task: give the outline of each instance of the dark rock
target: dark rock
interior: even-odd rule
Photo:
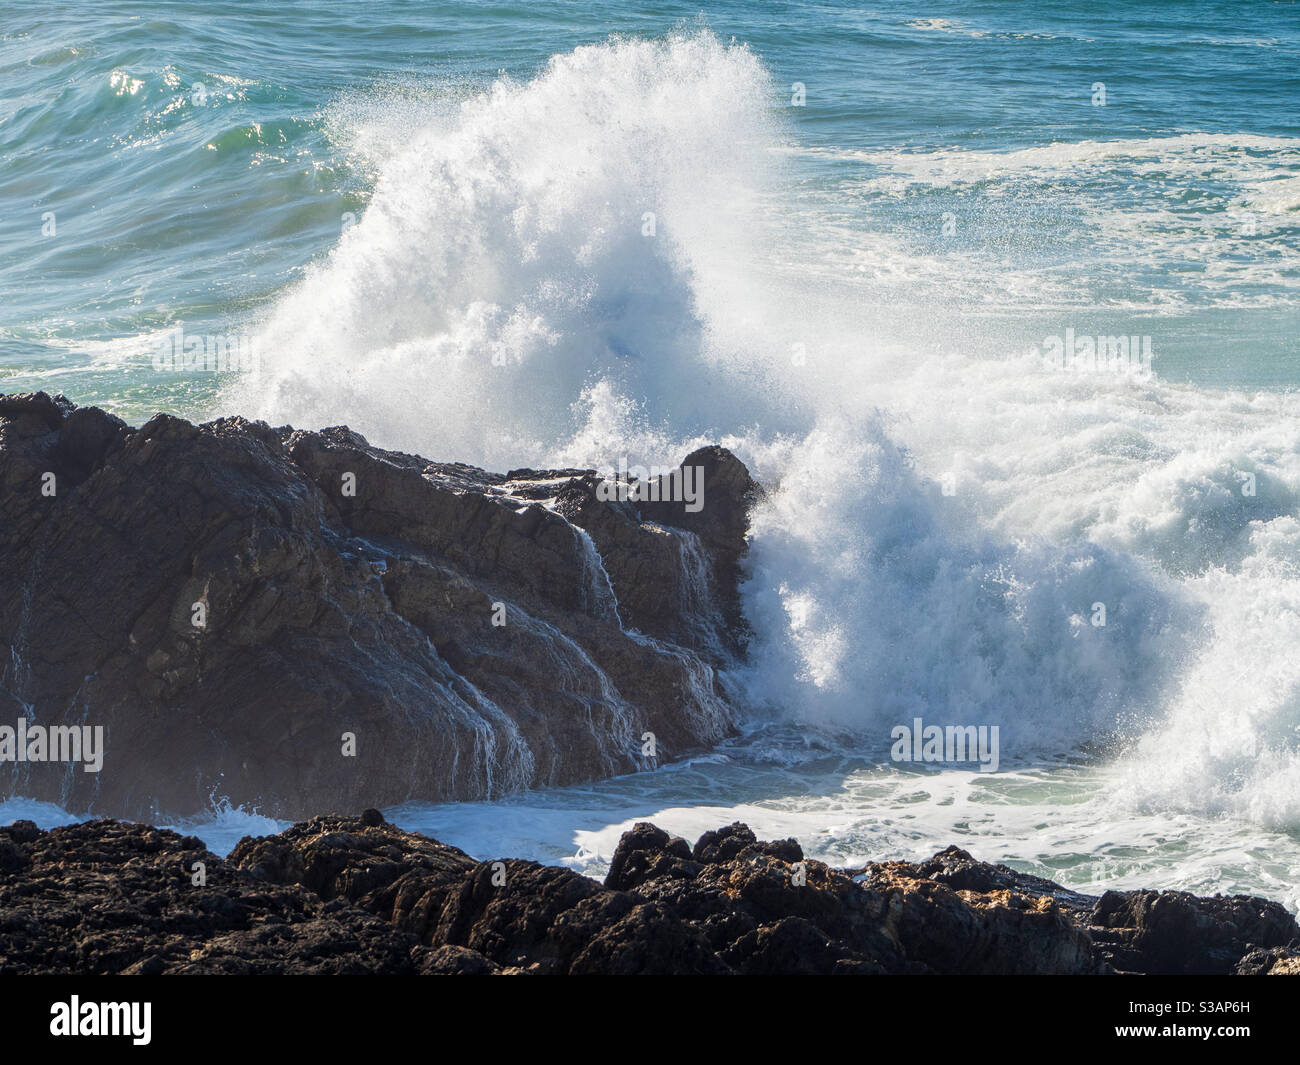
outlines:
[[[1151,973],[1231,974],[1251,948],[1272,948],[1300,942],[1300,927],[1293,916],[1279,903],[1248,896],[1197,897],[1184,892],[1139,890],[1126,892],[1109,891],[1097,900],[1090,916],[1090,930],[1099,950],[1118,970]]]
[[[191,973],[662,974],[1100,974],[1116,972],[1225,972],[1282,974],[1300,972],[1300,941],[1293,918],[1273,902],[1150,892],[1109,893],[1087,908],[1060,904],[1061,885],[984,863],[953,847],[922,863],[876,862],[852,874],[804,857],[794,841],[761,842],[740,822],[702,836],[694,850],[651,823],[638,823],[621,838],[606,886],[562,868],[511,859],[477,862],[456,849],[374,819],[330,816],[295,825],[277,836],[243,839],[227,861],[209,854],[198,840],[145,826],[98,820],[42,833],[23,823],[0,830],[0,973]],[[191,879],[197,861],[206,868],[202,887]]]
[[[763,495],[741,461],[725,448],[714,446],[696,450],[681,463],[681,467],[698,467],[703,482],[702,507],[692,512],[683,500],[601,501],[596,493],[601,480],[593,471],[572,480],[556,494],[556,507],[565,517],[587,531],[600,554],[624,621],[649,636],[698,649],[716,664],[725,664],[729,656],[742,651],[751,635],[741,613],[739,591],[750,509]],[[647,535],[647,530],[658,530],[662,535]]]
[[[673,869],[681,870],[680,875],[691,876],[695,873],[690,845],[679,837],[674,837],[650,823],[640,822],[622,836],[612,859],[604,884],[615,890],[631,890],[644,880],[666,875],[674,875]]]
[[[30,707],[36,723],[104,726],[103,771],[91,774],[61,763],[6,766],[5,792],[123,816],[199,813],[214,795],[277,817],[425,800],[480,799],[527,787],[566,784],[650,767],[641,736],[654,733],[657,761],[704,749],[732,731],[733,709],[718,678],[745,642],[736,599],[749,507],[758,492],[743,465],[722,448],[690,456],[707,471],[704,509],[649,503],[648,516],[595,500],[595,474],[583,470],[515,471],[506,476],[375,448],[345,426],[307,433],[229,417],[199,426],[162,413],[135,429],[100,411],[41,394],[0,396],[0,485],[6,514],[0,540],[0,641],[12,648],[0,670],[0,724]]]
[[[16,873],[22,871],[26,866],[28,862],[25,851],[21,849],[15,843],[0,839],[0,873]]]
[[[1273,948],[1269,949],[1257,948],[1250,951],[1240,960],[1234,970],[1235,975],[1291,975],[1300,976],[1300,945],[1292,947]]]
[[[346,903],[327,914],[321,898],[299,886],[268,885],[209,853],[198,840],[148,826],[101,820],[21,836],[22,842],[8,841],[24,853],[20,870],[0,870],[0,974],[41,973],[111,974],[134,973],[294,972],[330,974],[412,972],[412,938]],[[201,862],[202,882],[195,884],[196,864]]]
[[[728,826],[704,833],[696,843],[693,852],[694,860],[701,862],[724,862],[736,858],[745,847],[756,843],[756,837],[748,826],[740,822],[735,822]]]
[[[918,874],[918,867],[908,863],[888,862],[870,866],[862,880],[864,887],[880,896],[889,915],[888,926],[906,955],[935,973],[1022,974],[1081,974],[1105,972],[1107,967],[1095,952],[1090,937],[1073,916],[1049,894],[1032,894],[997,886],[987,891],[954,888]]]
[[[777,859],[788,864],[802,861],[804,857],[802,848],[798,841],[792,838],[787,838],[782,840],[768,841],[757,841],[742,848],[736,857],[741,860],[758,855],[766,855]]]
[[[569,974],[636,975],[719,975],[729,973],[729,968],[714,952],[702,932],[656,903],[646,903],[634,906],[611,924],[606,924],[587,939],[569,965]]]
[[[324,816],[300,823],[275,836],[242,839],[230,853],[228,862],[257,879],[268,883],[302,885],[324,900],[343,899],[387,919],[393,919],[399,881],[416,872],[426,890],[435,882],[445,887],[460,881],[476,862],[459,850],[382,822],[378,825],[339,816]]]
[[[431,932],[431,946],[449,944],[471,948],[499,965],[523,968],[540,973],[564,972],[589,937],[591,929],[620,916],[632,905],[628,896],[602,895],[603,889],[593,881],[565,869],[516,860],[480,863],[449,893],[436,927]],[[559,917],[597,895],[601,900],[600,914],[583,911],[585,922],[573,917],[565,927],[568,935],[557,935],[554,930]]]
[[[642,516],[650,521],[687,530],[697,536],[714,561],[714,591],[726,619],[728,632],[747,632],[741,614],[738,590],[750,510],[764,495],[745,467],[727,448],[714,445],[698,449],[683,460],[681,467],[699,467],[703,477],[705,506],[693,513],[680,501],[665,500],[640,504]]]
[[[858,953],[849,943],[832,939],[816,925],[802,917],[787,917],[747,933],[722,952],[722,957],[738,970],[754,975],[882,974],[889,971],[879,963]]]
[[[420,947],[416,949],[415,964],[418,972],[425,975],[493,975],[501,972],[501,968],[478,952],[460,946],[444,945],[437,948]]]
[[[30,843],[41,836],[41,830],[30,820],[21,819],[15,821],[7,827],[0,826],[0,835],[5,835],[16,844]]]

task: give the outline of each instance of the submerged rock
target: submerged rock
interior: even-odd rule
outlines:
[[[199,426],[162,413],[137,429],[100,410],[39,394],[0,396],[0,484],[7,518],[0,532],[0,633],[0,724],[103,727],[104,762],[98,774],[70,762],[0,762],[0,791],[126,817],[195,813],[219,798],[278,817],[302,817],[325,808],[484,798],[532,786],[562,785],[640,769],[708,747],[732,731],[734,710],[722,682],[745,645],[737,594],[749,508],[759,491],[742,464],[723,448],[706,448],[686,459],[702,470],[703,507],[598,500],[593,470],[517,471],[504,475],[379,449],[344,427],[309,433],[229,417]]]
[[[950,848],[924,863],[884,862],[845,872],[805,858],[795,841],[761,841],[742,823],[705,834],[694,847],[646,822],[622,836],[604,885],[564,868],[507,858],[478,862],[455,848],[394,827],[370,810],[360,818],[319,816],[274,836],[244,839],[225,861],[209,854],[198,840],[144,826],[98,821],[41,832],[28,821],[0,829],[0,973],[337,972],[455,974],[1104,974],[1120,972],[1296,973],[1300,934],[1294,918],[1272,902],[1244,897],[1204,899],[1179,893],[1111,892],[1096,900]],[[194,881],[195,862],[205,865],[203,883]],[[1127,928],[1122,948],[1113,937]]]

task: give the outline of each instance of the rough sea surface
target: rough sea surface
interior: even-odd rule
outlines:
[[[645,818],[688,837],[739,817],[764,838],[797,835],[809,855],[838,863],[926,855],[948,844],[1086,889],[1145,886],[1252,892],[1300,904],[1300,113],[1300,7],[1286,3],[1004,3],[756,4],[420,3],[11,4],[0,23],[0,390],[55,390],[138,423],[162,408],[196,419],[232,412],[310,428],[346,422],[378,445],[491,467],[675,463],[698,442],[726,443],[775,491],[756,516],[746,608],[754,628],[750,731],[714,754],[645,774],[493,803],[395,808],[390,819],[483,856],[531,856],[601,873],[624,826]],[[892,729],[923,723],[999,727],[999,768],[892,760]],[[275,824],[215,798],[211,817],[187,825],[219,850]],[[1122,336],[1152,357],[1050,363],[1059,346]],[[175,369],[171,354],[222,350],[249,357],[224,373]],[[52,825],[84,814],[12,798],[0,813]]]

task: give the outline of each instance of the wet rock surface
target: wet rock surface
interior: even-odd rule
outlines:
[[[886,862],[840,871],[804,857],[794,840],[760,841],[741,823],[707,833],[693,846],[649,823],[640,823],[622,836],[604,885],[567,869],[507,858],[479,862],[453,847],[392,827],[371,809],[361,817],[316,817],[275,836],[243,839],[226,860],[210,855],[198,840],[146,826],[102,820],[42,832],[26,821],[0,829],[0,973],[215,973],[270,972],[466,975],[569,974],[1082,974],[1190,972],[1295,973],[1300,955],[1300,927],[1279,904],[1244,896],[1201,898],[1176,892],[1111,892],[1094,899],[950,848],[924,863]],[[195,862],[205,865],[204,883],[194,883]]]
[[[199,426],[162,413],[136,429],[106,413],[42,394],[0,396],[0,483],[6,518],[0,532],[0,722],[104,727],[104,768],[96,775],[68,762],[0,764],[0,794],[51,800],[93,813],[144,819],[201,812],[214,796],[282,818],[405,800],[473,800],[535,786],[562,785],[641,769],[708,747],[734,730],[724,673],[745,647],[737,594],[749,509],[759,490],[741,463],[723,448],[705,448],[686,460],[700,467],[705,494],[698,512],[674,502],[601,501],[593,470],[517,470],[505,475],[376,448],[344,426],[311,433],[229,417]],[[654,734],[654,756],[643,749],[646,732]]]

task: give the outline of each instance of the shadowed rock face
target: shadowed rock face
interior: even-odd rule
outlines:
[[[0,538],[0,728],[24,715],[31,724],[104,726],[106,755],[98,775],[68,763],[0,763],[0,794],[19,794],[122,817],[193,813],[220,797],[286,818],[327,809],[423,800],[479,799],[526,787],[559,785],[632,771],[709,746],[732,731],[733,711],[720,676],[744,651],[737,592],[748,511],[758,491],[743,465],[723,448],[706,448],[686,461],[704,467],[704,508],[688,514],[680,504],[599,502],[591,470],[514,471],[506,476],[374,448],[345,427],[310,433],[229,418],[198,426],[164,414],[135,429],[102,411],[39,394],[0,397],[0,483],[6,515]],[[653,732],[657,759],[643,755],[643,733]]]
[[[646,822],[623,834],[604,885],[569,870],[510,859],[478,862],[453,847],[396,828],[371,809],[359,818],[321,816],[270,837],[244,839],[225,861],[206,852],[198,840],[145,826],[99,821],[41,832],[28,821],[0,829],[0,973],[350,972],[457,974],[827,974],[878,973],[1029,974],[1143,972],[1297,972],[1300,927],[1277,903],[1242,896],[1206,899],[1172,892],[1111,892],[1097,900],[974,858],[954,847],[923,863],[883,862],[848,872],[805,859],[796,840],[760,841],[740,822],[706,834],[693,846]],[[1161,909],[1206,918],[1163,924],[1149,915]],[[194,883],[195,862],[204,863],[205,881]],[[1119,950],[1113,933],[1128,929]]]

